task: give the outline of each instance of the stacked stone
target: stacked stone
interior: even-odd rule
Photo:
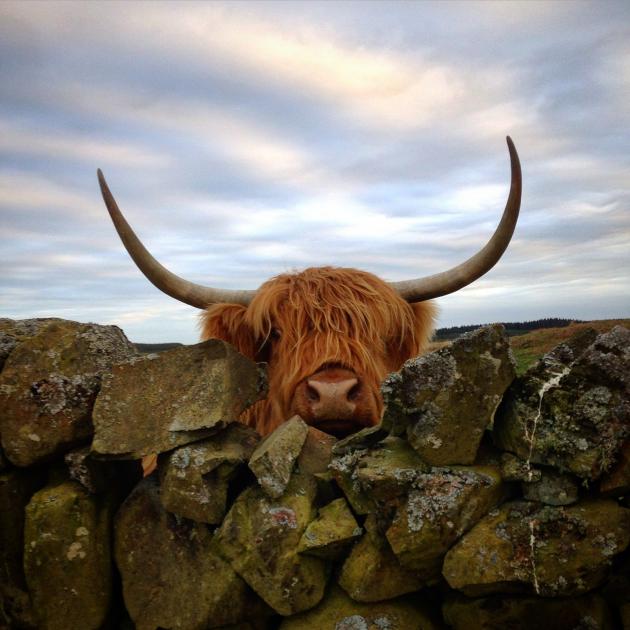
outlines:
[[[199,630],[209,628],[309,630],[480,628],[630,628],[630,332],[620,326],[601,336],[590,330],[562,344],[518,379],[503,327],[488,326],[463,336],[447,348],[410,361],[383,383],[385,413],[381,424],[339,441],[293,417],[264,439],[236,419],[265,392],[264,371],[218,340],[140,358],[119,329],[57,320],[0,321],[0,439],[0,627],[85,629],[118,628]],[[158,470],[142,480],[138,458],[158,454]]]

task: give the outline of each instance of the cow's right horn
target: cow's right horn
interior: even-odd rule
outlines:
[[[177,300],[198,308],[203,309],[212,304],[219,303],[232,303],[248,305],[257,291],[249,290],[227,290],[208,287],[190,282],[172,273],[157,261],[144,246],[125,219],[109,189],[101,170],[98,169],[98,178],[103,198],[116,229],[126,249],[138,267],[147,278],[151,282],[159,289]]]
[[[461,264],[441,273],[412,280],[389,283],[407,302],[416,302],[438,297],[452,293],[471,283],[491,269],[501,257],[510,242],[519,214],[522,185],[521,169],[518,155],[511,138],[507,136],[507,141],[511,162],[511,186],[505,209],[499,225],[491,238],[485,246],[473,256]]]

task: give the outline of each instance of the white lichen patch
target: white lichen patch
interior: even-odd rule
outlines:
[[[69,560],[80,559],[84,559],[87,555],[83,548],[82,543],[78,542],[73,542],[69,547],[66,556]]]
[[[351,616],[345,617],[339,621],[335,625],[335,630],[369,630],[368,622],[363,616],[359,615],[353,615]]]
[[[40,442],[41,440],[40,436],[34,433],[29,433],[28,435],[28,439],[34,442]]]
[[[434,449],[438,449],[442,446],[443,442],[439,437],[434,434],[429,434],[424,437],[424,442],[429,446]]]
[[[75,536],[80,537],[89,535],[89,531],[86,527],[82,526],[81,526],[79,527],[78,527],[75,533]]]

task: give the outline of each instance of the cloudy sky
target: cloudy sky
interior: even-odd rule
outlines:
[[[52,316],[120,325],[133,341],[196,341],[198,312],[158,292],[134,266],[119,241],[100,197],[95,172],[101,167],[126,216],[153,254],[174,272],[198,283],[227,288],[254,288],[276,273],[322,264],[360,267],[391,281],[435,273],[463,261],[485,243],[501,216],[510,183],[506,134],[514,139],[523,165],[524,187],[521,215],[511,247],[495,269],[471,286],[440,300],[440,326],[556,316],[585,319],[630,316],[630,2],[390,2],[116,3],[4,2],[0,10],[0,316],[16,318]]]

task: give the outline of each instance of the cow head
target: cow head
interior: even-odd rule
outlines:
[[[299,273],[281,275],[266,282],[256,291],[220,290],[191,283],[168,271],[145,249],[122,215],[100,171],[99,180],[104,200],[123,243],[142,272],[162,291],[183,302],[204,309],[202,322],[203,338],[220,338],[231,343],[246,356],[269,363],[269,397],[246,412],[244,419],[265,435],[296,412],[308,423],[328,432],[343,435],[379,423],[382,409],[379,384],[387,373],[399,369],[402,363],[422,351],[431,333],[434,309],[430,299],[451,293],[469,284],[492,268],[509,244],[519,213],[521,193],[521,176],[519,160],[512,141],[507,138],[511,161],[511,188],[502,218],[494,234],[484,247],[465,262],[442,273],[407,281],[387,283],[373,275],[359,270],[328,267],[312,268]]]
[[[265,434],[291,415],[298,414],[307,422],[327,432],[342,435],[379,422],[382,404],[378,385],[388,373],[399,368],[403,361],[420,353],[431,333],[434,308],[431,302],[408,303],[383,281],[371,274],[353,269],[323,267],[308,269],[300,273],[279,275],[261,286],[249,305],[219,304],[211,306],[203,315],[203,338],[222,338],[235,345],[240,352],[254,359],[268,362],[270,396],[256,405],[248,414],[248,421]]]

